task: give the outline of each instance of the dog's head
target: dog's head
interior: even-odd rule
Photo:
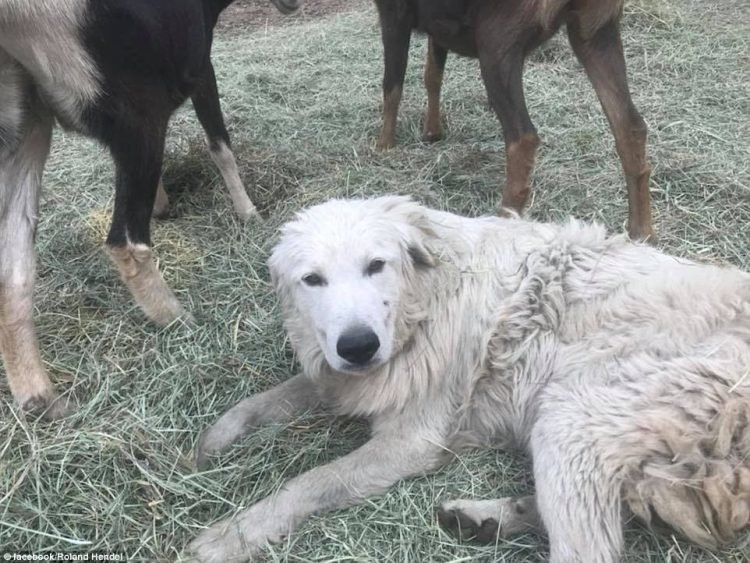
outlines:
[[[282,303],[286,326],[301,361],[308,371],[315,373],[322,367],[315,362],[325,362],[333,371],[354,374],[365,374],[387,362],[398,351],[408,336],[408,327],[420,318],[419,293],[424,291],[418,279],[435,266],[435,259],[429,247],[430,229],[424,208],[405,197],[392,196],[366,200],[332,200],[299,213],[296,219],[283,227],[281,239],[275,248],[269,262],[272,280]]]

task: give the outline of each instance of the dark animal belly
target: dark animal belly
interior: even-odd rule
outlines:
[[[478,57],[476,45],[474,27],[472,23],[472,18],[475,11],[470,3],[465,0],[419,0],[417,8],[417,29],[431,36],[436,43],[445,49],[463,56],[472,57]]]
[[[456,32],[452,33],[440,33],[440,29],[436,32],[430,33],[434,41],[440,46],[449,51],[462,56],[476,58],[478,55],[473,28],[467,26],[460,29]]]

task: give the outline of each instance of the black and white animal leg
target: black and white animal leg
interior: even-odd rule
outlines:
[[[33,321],[33,290],[35,275],[35,261],[34,240],[38,216],[38,205],[43,170],[49,151],[53,119],[32,93],[24,103],[27,107],[14,114],[20,120],[11,124],[13,109],[21,109],[19,96],[23,71],[16,67],[16,83],[10,75],[14,70],[8,66],[3,69],[0,60],[0,71],[6,72],[6,81],[0,90],[0,116],[6,135],[0,137],[0,346],[11,393],[20,407],[33,412],[44,413],[49,419],[64,415],[66,408],[64,402],[57,397],[42,362]]]
[[[209,61],[207,70],[203,78],[191,97],[194,108],[207,136],[211,158],[218,168],[231,197],[235,212],[240,219],[246,220],[258,214],[257,209],[247,194],[239,173],[238,167],[232,150],[228,133],[222,115],[215,75],[213,67]]]
[[[165,283],[154,262],[150,237],[150,222],[161,171],[166,123],[146,125],[145,119],[141,124],[122,125],[112,139],[110,148],[116,165],[116,195],[113,219],[107,241],[110,256],[117,267],[123,280],[138,304],[150,320],[160,325],[166,325],[180,317],[189,317],[173,293]]]

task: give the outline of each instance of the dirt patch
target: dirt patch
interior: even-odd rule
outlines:
[[[370,0],[307,0],[298,11],[290,15],[282,15],[269,0],[238,0],[228,7],[221,16],[216,28],[219,33],[235,33],[304,22],[343,12],[353,11],[370,5]]]

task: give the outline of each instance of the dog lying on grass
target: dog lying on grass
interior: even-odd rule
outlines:
[[[311,409],[326,407],[338,413],[369,418],[373,437],[357,451],[292,479],[275,494],[205,531],[187,549],[198,562],[255,561],[267,543],[278,542],[313,514],[347,506],[384,493],[398,481],[436,469],[460,451],[476,447],[522,447],[532,455],[536,494],[530,497],[444,502],[438,512],[440,524],[459,535],[487,541],[534,529],[548,533],[552,563],[618,561],[623,547],[623,520],[628,511],[647,522],[659,521],[702,546],[715,547],[730,542],[750,523],[750,275],[736,269],[697,264],[618,237],[607,238],[603,228],[572,221],[564,226],[501,218],[466,218],[429,209],[401,196],[366,200],[335,200],[309,209],[285,226],[269,263],[290,338],[303,371],[275,388],[241,401],[203,434],[197,447],[198,465],[260,424],[285,421]]]

